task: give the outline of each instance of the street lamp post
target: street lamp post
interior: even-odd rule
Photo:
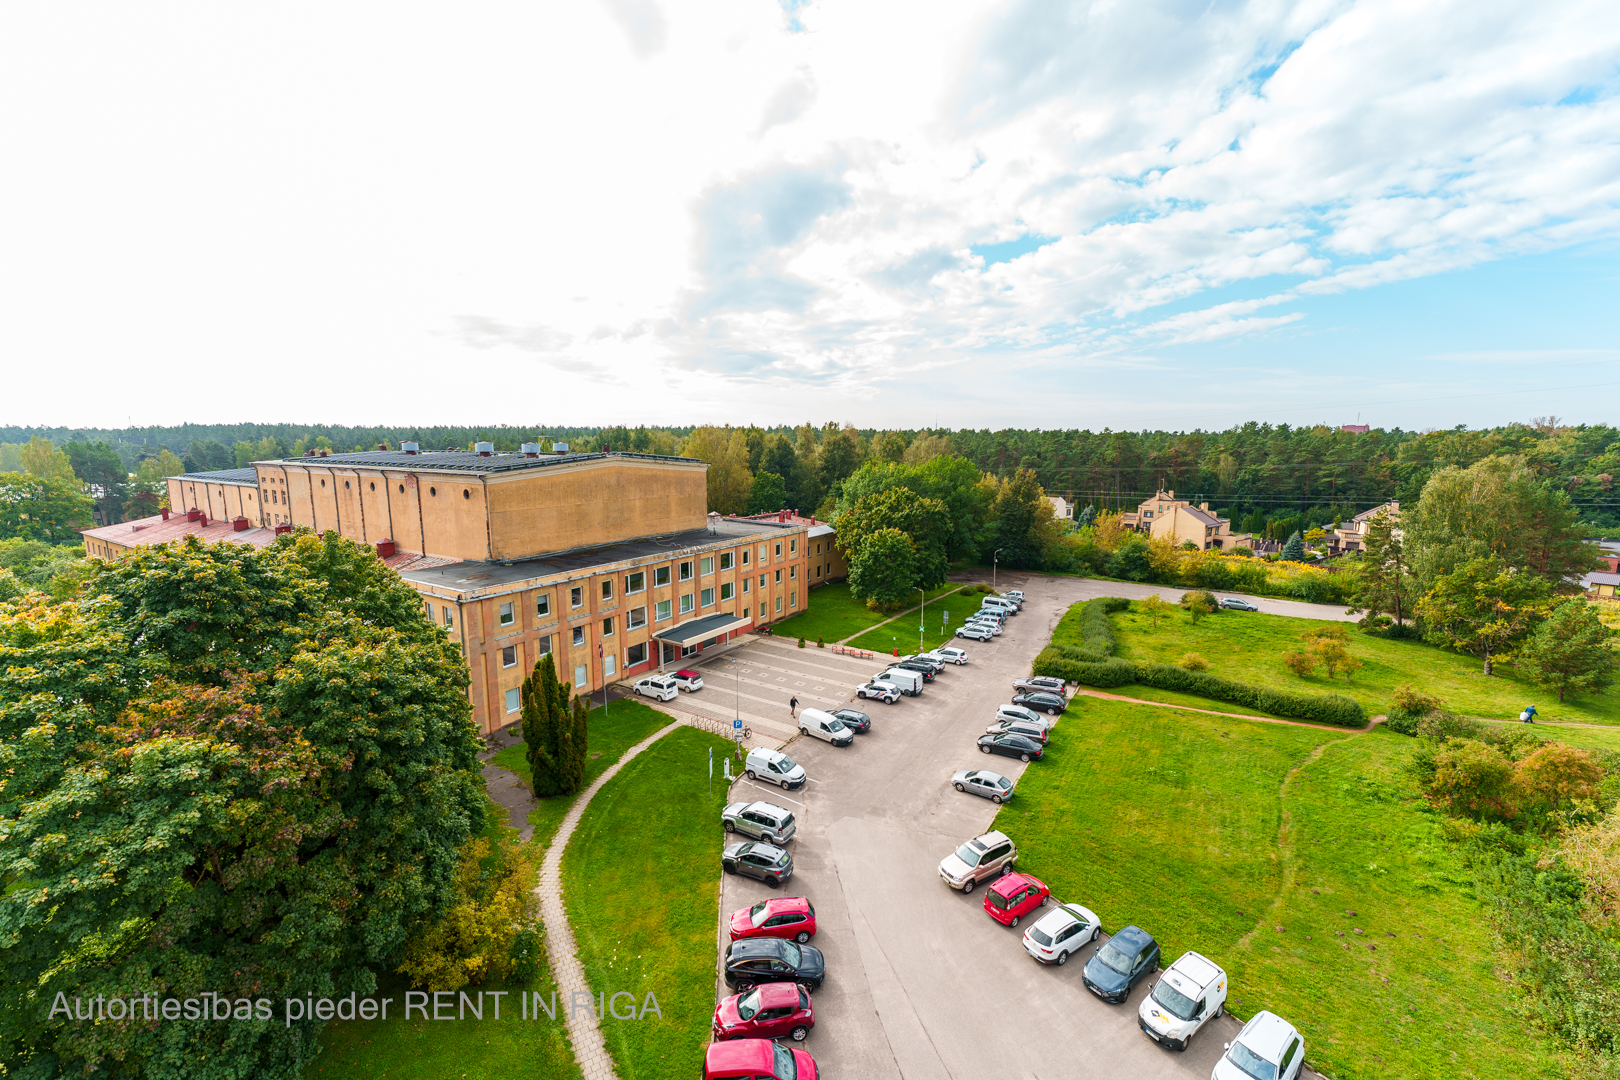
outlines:
[[[733,734],[740,750],[741,742],[741,729],[738,723],[740,719],[740,670],[737,666],[738,662],[734,657],[729,660],[732,667],[734,678],[734,723]]]
[[[997,563],[1000,551],[1004,549],[998,548],[993,553],[993,568],[992,585],[993,591],[996,587]]]
[[[923,644],[924,646],[923,636],[926,614],[926,591],[920,587],[917,587],[922,596],[921,612],[919,618],[919,655],[924,651]]]

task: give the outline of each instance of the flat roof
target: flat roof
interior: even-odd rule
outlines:
[[[656,639],[683,646],[713,637],[733,629],[751,624],[751,620],[746,616],[725,612],[689,620],[653,634]]]
[[[257,486],[256,471],[252,468],[245,468],[180,474],[176,479],[199,481],[204,481],[209,483]]]
[[[255,464],[283,466],[351,468],[355,467],[464,473],[478,475],[537,469],[596,460],[619,459],[699,465],[707,464],[698,459],[614,451],[608,452],[527,455],[520,452],[499,452],[486,455],[473,451],[423,451],[414,454],[392,451],[368,451],[317,456],[266,460]]]
[[[404,570],[402,576],[412,582],[462,592],[490,589],[532,579],[562,575],[577,576],[593,567],[655,557],[703,547],[727,545],[774,530],[794,529],[792,524],[722,519],[711,519],[714,528],[705,528],[544,555],[507,564],[468,560],[420,570]]]
[[[236,531],[232,519],[210,518],[205,528],[200,521],[188,521],[185,512],[175,512],[165,521],[161,514],[127,522],[85,530],[81,535],[125,547],[156,545],[194,534],[206,542],[228,541],[262,547],[274,542],[275,534],[273,528],[253,527]]]

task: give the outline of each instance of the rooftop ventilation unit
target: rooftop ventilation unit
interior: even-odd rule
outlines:
[[[240,516],[233,520],[233,531],[247,531],[250,527],[250,523],[248,518]]]
[[[569,453],[569,444],[565,442],[554,442],[552,445],[552,449],[554,453]]]
[[[542,452],[542,444],[530,442],[522,443],[521,451],[526,457],[533,458],[537,458]]]
[[[492,442],[476,442],[475,449],[478,454],[485,457],[492,456],[494,448]]]
[[[418,443],[414,442],[402,442],[399,447],[404,454],[413,456],[420,454],[420,448]]]
[[[381,558],[385,559],[393,557],[396,553],[397,549],[394,540],[385,538],[377,541],[375,545],[377,553]]]

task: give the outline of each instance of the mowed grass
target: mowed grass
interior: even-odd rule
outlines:
[[[931,596],[924,610],[915,609],[884,625],[872,629],[849,643],[853,647],[889,654],[897,647],[903,655],[916,652],[919,638],[918,627],[922,626],[923,652],[952,643],[967,648],[990,644],[979,642],[954,639],[955,632],[969,616],[977,612],[986,594],[975,591],[971,596],[961,594],[962,585],[954,585],[952,590],[936,599]],[[949,614],[948,622],[942,617]]]
[[[708,774],[708,752],[713,747],[717,759],[730,750],[729,742],[692,728],[681,728],[659,740],[629,763],[596,794],[569,843],[562,864],[564,899],[588,981],[595,993],[631,993],[639,1011],[653,992],[662,1015],[633,1020],[605,1019],[602,1030],[621,1080],[690,1077],[700,1066],[713,1015],[720,856],[725,837],[719,822],[727,791],[726,781]]]
[[[796,639],[804,638],[809,644],[821,639],[830,644],[841,641],[892,617],[892,613],[875,612],[868,609],[863,601],[857,601],[851,596],[848,584],[841,582],[813,589],[807,595],[807,608],[804,612],[772,625],[772,633],[779,637]],[[956,583],[948,583],[928,593],[930,602],[937,596],[962,587]],[[922,594],[913,594],[919,601]]]
[[[1620,684],[1598,694],[1559,704],[1557,696],[1533,685],[1508,666],[1498,664],[1492,677],[1482,675],[1482,661],[1416,641],[1394,641],[1362,634],[1350,627],[1349,651],[1365,665],[1347,681],[1341,676],[1330,680],[1320,671],[1309,677],[1296,676],[1283,665],[1282,655],[1302,647],[1300,635],[1319,622],[1263,613],[1227,612],[1207,616],[1195,623],[1181,610],[1160,618],[1157,630],[1134,603],[1130,610],[1110,616],[1118,642],[1117,656],[1127,659],[1176,663],[1187,652],[1199,652],[1209,663],[1210,673],[1288,691],[1346,694],[1360,701],[1370,716],[1388,712],[1394,687],[1406,682],[1441,699],[1450,710],[1466,716],[1503,719],[1515,718],[1526,704],[1535,703],[1542,719],[1620,725]]]
[[[591,710],[587,721],[588,755],[586,763],[585,782],[587,786],[618,760],[628,748],[675,720],[671,717],[637,700],[623,699]],[[534,827],[532,842],[546,848],[576,796],[554,796],[537,801],[538,805],[530,811],[528,823]],[[532,785],[532,777],[526,756],[526,744],[521,743],[504,748],[493,757],[492,762],[517,774],[528,785]]]
[[[1336,1078],[1564,1075],[1556,1051],[1516,1016],[1517,994],[1500,976],[1495,942],[1469,889],[1468,874],[1441,838],[1438,824],[1400,774],[1413,741],[1383,730],[1358,734],[1212,717],[1119,702],[1081,699],[1055,733],[1050,759],[1029,770],[995,823],[1021,846],[1020,868],[1046,880],[1058,898],[1092,906],[1110,932],[1132,922],[1156,935],[1168,961],[1193,948],[1225,967],[1231,979],[1231,1011],[1242,1019],[1268,1008],[1296,1024],[1306,1037],[1308,1060]]]

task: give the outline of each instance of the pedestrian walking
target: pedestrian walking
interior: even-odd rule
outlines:
[[[798,706],[798,702],[796,696],[792,696],[790,699],[790,717],[796,719],[796,711]]]

